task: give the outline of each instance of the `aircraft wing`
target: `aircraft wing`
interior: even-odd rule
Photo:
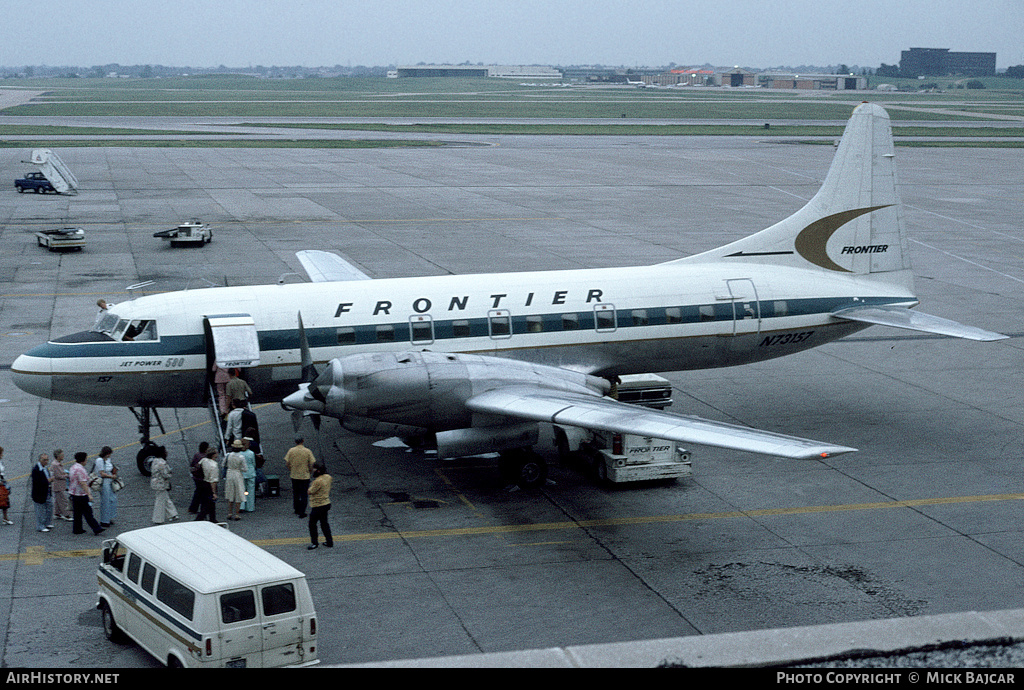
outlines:
[[[981,341],[994,341],[1008,338],[1008,336],[958,323],[958,322],[897,306],[859,306],[839,310],[832,313],[835,317],[848,320],[925,332]]]
[[[475,412],[495,414],[617,433],[628,433],[681,442],[712,446],[798,459],[821,458],[856,451],[854,448],[834,445],[691,416],[675,415],[621,402],[608,398],[526,387],[494,389],[474,396],[466,402],[467,407]]]
[[[312,282],[324,282],[362,280],[371,280],[369,276],[341,257],[334,253],[317,250],[305,250],[295,253]]]

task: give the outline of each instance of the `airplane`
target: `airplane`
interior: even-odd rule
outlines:
[[[614,432],[793,458],[820,458],[851,452],[853,448],[625,404],[610,397],[612,379],[620,375],[721,367],[768,360],[816,347],[876,324],[983,341],[1008,337],[913,310],[917,306],[903,215],[898,196],[890,121],[883,107],[864,102],[853,111],[822,187],[800,210],[771,227],[719,248],[651,266],[374,279],[336,254],[308,249],[297,254],[312,282],[198,289],[143,296],[113,306],[91,329],[51,340],[18,357],[10,368],[15,384],[26,392],[49,399],[89,404],[129,406],[139,419],[144,442],[138,460],[143,473],[150,419],[134,408],[211,406],[213,366],[242,368],[259,401],[279,401],[294,414],[335,417],[348,430],[436,447],[439,459],[497,452],[515,482],[536,487],[546,476],[545,460],[533,450],[541,423]]]

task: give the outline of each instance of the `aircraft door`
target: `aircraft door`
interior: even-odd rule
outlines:
[[[257,329],[253,317],[248,314],[226,314],[224,315],[209,315],[204,318],[204,330],[206,338],[207,372],[211,372],[214,362],[221,369],[256,367],[260,361],[260,353]]]
[[[756,287],[751,279],[730,279],[726,281],[732,302],[733,322],[733,335],[760,334],[761,318],[761,312]]]

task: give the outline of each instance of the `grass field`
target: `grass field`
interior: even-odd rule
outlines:
[[[857,103],[867,99],[888,107],[897,137],[969,137],[968,145],[1020,146],[1014,138],[1024,137],[1024,123],[1004,118],[1024,117],[1024,81],[1003,78],[986,80],[986,89],[955,89],[946,93],[779,91],[760,89],[589,87],[530,86],[498,79],[388,79],[324,78],[273,80],[246,76],[220,75],[163,79],[72,79],[0,80],[0,86],[43,92],[30,103],[0,110],[0,146],[279,146],[289,144],[279,139],[246,138],[228,125],[218,125],[219,131],[198,133],[170,130],[17,124],[4,124],[4,116],[54,117],[171,116],[195,118],[364,118],[382,122],[332,123],[259,122],[260,126],[445,134],[713,135],[833,137],[842,134],[838,123],[846,120]],[[423,141],[300,139],[290,145],[331,147],[424,145]],[[622,120],[715,120],[705,124],[625,124]],[[901,120],[947,122],[942,128],[899,127]],[[389,118],[466,120],[462,122],[387,123]],[[948,124],[1000,121],[1000,126],[981,129]],[[530,123],[534,120],[597,120],[602,122]],[[126,140],[80,138],[98,135],[134,137]],[[14,136],[39,138],[36,142],[8,138]],[[515,123],[493,122],[504,119],[527,121]],[[784,124],[788,120],[805,121],[809,124]],[[979,138],[1006,139],[994,144]]]

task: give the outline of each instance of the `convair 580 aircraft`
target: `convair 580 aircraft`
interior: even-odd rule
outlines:
[[[815,347],[877,324],[980,340],[1006,337],[917,312],[902,213],[896,185],[889,117],[881,107],[865,103],[854,111],[822,188],[800,211],[764,231],[715,250],[653,266],[372,280],[336,255],[318,251],[298,254],[313,283],[215,288],[146,296],[116,306],[90,330],[52,340],[17,358],[11,369],[17,386],[35,395],[69,402],[149,408],[201,406],[209,402],[211,366],[242,367],[259,400],[283,400],[286,408],[335,417],[348,429],[365,434],[419,439],[436,445],[441,458],[496,451],[521,459],[522,473],[535,472],[537,428],[543,422],[800,458],[829,456],[855,449],[628,405],[607,397],[611,378],[624,374],[730,366],[770,359]]]

